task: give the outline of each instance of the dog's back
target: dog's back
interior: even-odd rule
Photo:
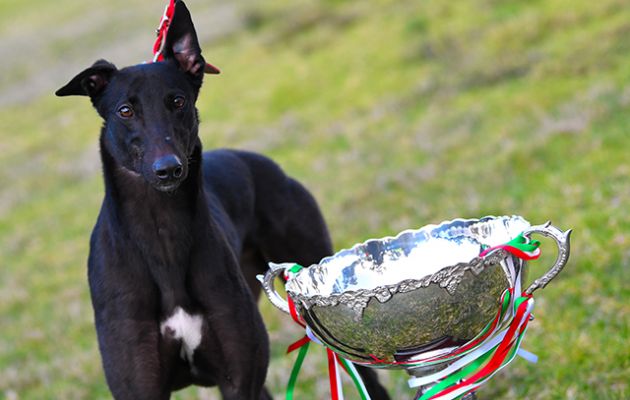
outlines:
[[[205,153],[203,159],[204,182],[211,199],[210,207],[218,222],[222,225],[235,252],[240,255],[241,267],[252,292],[257,296],[261,288],[254,276],[267,270],[269,262],[294,262],[307,266],[312,265],[332,253],[331,241],[323,218],[314,198],[299,182],[286,175],[275,162],[264,156],[251,152],[221,149]]]

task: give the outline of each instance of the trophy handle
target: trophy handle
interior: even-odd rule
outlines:
[[[544,288],[565,266],[568,260],[570,253],[570,238],[572,231],[570,229],[565,232],[563,232],[548,221],[548,222],[542,225],[533,226],[523,232],[523,235],[529,238],[532,233],[537,233],[550,238],[554,239],[558,247],[558,254],[554,264],[548,272],[543,276],[535,280],[525,291],[526,294],[530,295],[536,290],[540,288]]]
[[[257,275],[257,279],[261,282],[264,291],[271,303],[285,313],[290,314],[289,306],[287,301],[279,295],[275,289],[274,284],[276,278],[284,273],[286,269],[292,267],[295,263],[283,263],[281,264],[269,263],[269,270],[263,275]]]

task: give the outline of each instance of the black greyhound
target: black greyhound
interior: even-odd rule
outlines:
[[[104,121],[100,141],[105,187],[105,197],[91,238],[88,272],[97,333],[107,383],[116,399],[168,399],[172,391],[189,385],[218,386],[225,399],[260,399],[271,398],[263,386],[269,358],[268,337],[255,302],[261,288],[254,276],[267,270],[267,261],[293,261],[308,266],[333,252],[326,226],[314,199],[298,182],[288,177],[270,160],[260,155],[241,151],[219,150],[202,154],[195,103],[202,83],[205,65],[189,12],[181,1],[176,4],[175,13],[165,40],[164,61],[133,66],[119,70],[111,63],[101,60],[79,74],[55,93],[60,96],[87,95]],[[368,389],[376,400],[388,398],[372,370],[360,368]]]

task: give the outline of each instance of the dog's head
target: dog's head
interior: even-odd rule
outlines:
[[[106,151],[115,161],[118,167],[133,175],[140,176],[157,190],[169,192],[175,190],[187,176],[189,159],[199,144],[198,136],[198,121],[195,103],[202,84],[204,73],[219,73],[204,61],[190,14],[183,2],[178,1],[163,47],[164,61],[133,66],[119,70],[110,62],[101,59],[76,76],[66,85],[56,92],[57,96],[80,95],[89,96],[94,106],[105,122],[101,139]]]

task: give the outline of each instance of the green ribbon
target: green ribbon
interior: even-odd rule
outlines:
[[[456,373],[452,374],[431,388],[421,396],[419,400],[424,400],[429,399],[436,394],[449,387],[456,384],[465,377],[471,375],[485,363],[492,355],[499,345],[497,345],[479,358]]]
[[[369,400],[368,395],[364,391],[364,386],[361,382],[361,378],[354,373],[353,374],[354,369],[349,365],[349,361],[340,356],[339,355],[339,359],[343,366],[346,371],[351,378],[356,387],[359,394],[360,394],[361,400]]]
[[[294,392],[296,381],[300,370],[310,345],[310,341],[305,343],[301,348],[300,346],[299,352],[292,370],[289,381],[287,385],[286,396],[286,400],[292,400]]]
[[[300,271],[300,270],[304,268],[302,266],[298,264],[294,264],[291,268],[288,269],[288,272],[296,274],[294,273],[296,273]]]
[[[530,253],[536,251],[539,247],[541,243],[537,240],[531,240],[520,234],[510,241],[506,243],[506,245],[514,247],[526,252]]]

